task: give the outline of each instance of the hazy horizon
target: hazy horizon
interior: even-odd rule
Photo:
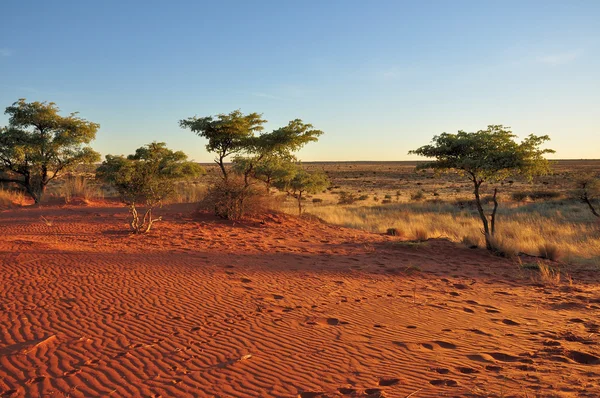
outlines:
[[[551,136],[549,146],[557,151],[550,159],[600,159],[600,81],[597,76],[600,69],[600,2],[516,1],[497,3],[466,1],[397,2],[309,1],[295,4],[272,1],[205,3],[186,1],[169,4],[156,1],[91,3],[68,1],[52,4],[38,0],[0,4],[4,20],[0,28],[0,109],[19,99],[56,102],[64,114],[79,111],[82,118],[102,124],[92,147],[103,154],[127,154],[152,141],[165,141],[172,149],[183,150],[196,162],[211,163],[213,156],[205,151],[205,141],[177,125],[180,119],[224,113],[237,109],[265,114],[267,132],[299,117],[325,132],[318,142],[310,144],[298,154],[303,161],[403,161],[420,160],[406,152],[428,143],[435,134],[460,130],[475,131],[494,123],[509,126],[521,138],[531,133]],[[5,114],[1,114],[0,127],[8,124]]]

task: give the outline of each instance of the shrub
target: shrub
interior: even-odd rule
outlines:
[[[559,198],[562,194],[559,192],[551,191],[547,191],[543,190],[545,191],[532,191],[529,195],[529,197],[533,200],[546,200]]]
[[[511,196],[514,201],[520,202],[524,201],[528,198],[528,194],[527,192],[519,191],[518,192],[514,192]]]
[[[319,198],[313,198],[312,201],[314,203],[322,203],[323,201],[323,199]]]
[[[388,228],[386,232],[387,235],[394,236],[403,236],[402,232],[397,228]]]
[[[390,199],[385,199],[380,203],[384,204],[388,204],[392,203],[392,200]]]
[[[384,199],[392,199],[392,196],[388,194],[387,193],[384,197]]]
[[[339,205],[353,204],[357,199],[357,197],[352,193],[346,192],[344,191],[339,193],[340,196],[338,202]]]
[[[416,201],[418,201],[423,200],[425,195],[424,195],[423,191],[415,191],[417,192],[413,192],[410,196],[411,200]]]
[[[164,200],[172,196],[175,191],[175,181],[195,177],[205,170],[197,164],[187,160],[187,155],[180,151],[175,152],[167,148],[165,143],[154,142],[136,150],[135,154],[129,155],[128,157],[107,155],[105,160],[97,170],[97,178],[114,187],[118,192],[123,202],[128,205],[131,216],[130,227],[135,234],[149,232],[154,222],[160,221],[161,217],[153,218],[153,208],[162,205]],[[145,211],[142,216],[138,212],[138,206],[145,206]]]
[[[230,220],[239,220],[246,216],[252,216],[266,211],[269,207],[269,196],[262,190],[257,189],[254,185],[246,186],[241,178],[232,175],[227,180],[221,179],[209,187],[206,195],[199,205],[201,209],[212,211],[219,217]]]
[[[363,201],[369,199],[369,196],[367,195],[362,195],[358,197],[357,200],[359,201]]]

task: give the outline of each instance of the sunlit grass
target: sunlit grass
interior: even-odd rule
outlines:
[[[570,262],[589,262],[600,265],[600,224],[577,203],[565,201],[564,202],[516,203],[503,203],[499,211],[497,225],[497,237],[501,240],[504,247],[509,247],[518,252],[547,257],[549,248],[560,252],[562,260]],[[456,242],[468,242],[472,245],[484,246],[481,222],[474,209],[461,209],[451,202],[416,202],[381,205],[374,204],[368,205],[359,204],[345,205],[327,204],[323,205],[305,204],[305,212],[316,216],[332,224],[378,233],[384,233],[393,228],[399,231],[400,236],[417,240],[423,237],[423,230],[427,231],[428,238],[446,238]],[[283,209],[292,213],[293,210],[284,205]]]

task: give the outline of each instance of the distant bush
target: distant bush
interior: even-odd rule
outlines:
[[[547,190],[541,191],[533,191],[529,193],[529,197],[533,200],[542,200],[555,199],[560,197],[561,193],[560,192],[550,191],[545,191]]]
[[[384,204],[388,204],[392,203],[392,200],[390,199],[385,199],[380,203]]]
[[[511,198],[512,196],[512,200],[519,202],[525,201],[528,197],[530,195],[526,192],[522,191],[518,191],[513,193],[512,192]]]
[[[369,195],[361,195],[356,199],[359,201],[363,201],[369,199]]]
[[[388,228],[386,232],[387,235],[394,236],[403,236],[402,231],[397,228]]]
[[[357,199],[356,195],[352,193],[343,191],[339,193],[340,197],[339,196],[338,204],[343,205],[349,204],[353,204]]]
[[[423,200],[425,196],[423,191],[418,191],[411,193],[410,198],[414,201],[418,201]]]
[[[388,194],[387,193],[384,197],[384,199],[392,199],[392,196]]]
[[[319,198],[313,198],[312,201],[312,203],[322,203],[323,201],[323,199]]]

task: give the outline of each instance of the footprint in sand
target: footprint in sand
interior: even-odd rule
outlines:
[[[469,313],[474,313],[476,312],[472,309],[467,307],[464,307],[463,310],[464,312]]]
[[[251,283],[252,281],[250,279],[246,278],[242,278],[241,281],[243,283]]]
[[[433,368],[431,370],[439,374],[447,374],[451,371],[449,369],[445,368]]]
[[[406,343],[398,341],[394,341],[393,344],[397,345],[409,351],[422,350],[427,350],[431,351],[436,350],[440,348],[447,349],[456,349],[456,345],[447,342],[441,341],[437,341],[421,343]]]
[[[386,387],[395,385],[399,383],[400,381],[400,379],[396,378],[380,378],[378,384],[380,386]]]
[[[9,397],[17,393],[17,390],[15,389],[12,389],[5,391],[1,393],[0,392],[0,396],[5,397]]]
[[[509,319],[503,319],[501,322],[506,325],[513,326],[518,326],[521,324],[517,322]]]
[[[71,376],[77,374],[81,372],[81,369],[74,369],[67,371],[63,373],[63,377]]]
[[[129,353],[126,351],[122,351],[124,352],[121,352],[115,355],[114,358],[120,358],[128,355]]]
[[[281,300],[284,299],[284,296],[275,294],[273,294],[273,298],[277,300]]]
[[[357,390],[353,388],[349,388],[341,387],[342,388],[338,388],[338,392],[343,395],[352,395],[356,393],[357,391]]]
[[[479,373],[480,372],[476,369],[469,367],[458,367],[456,368],[460,373],[467,374]]]
[[[26,381],[26,384],[30,384],[42,382],[46,379],[46,376],[37,376],[39,377],[32,378]]]
[[[329,318],[312,318],[306,321],[305,323],[309,325],[334,326],[346,325],[350,323],[349,322],[341,321],[337,318],[333,318],[331,317]]]
[[[435,386],[447,386],[454,387],[458,385],[458,382],[454,380],[448,379],[433,379],[435,380],[430,380],[429,383]]]
[[[591,365],[600,365],[600,358],[594,355],[578,351],[571,351],[567,353],[567,357],[571,359],[580,364]]]

